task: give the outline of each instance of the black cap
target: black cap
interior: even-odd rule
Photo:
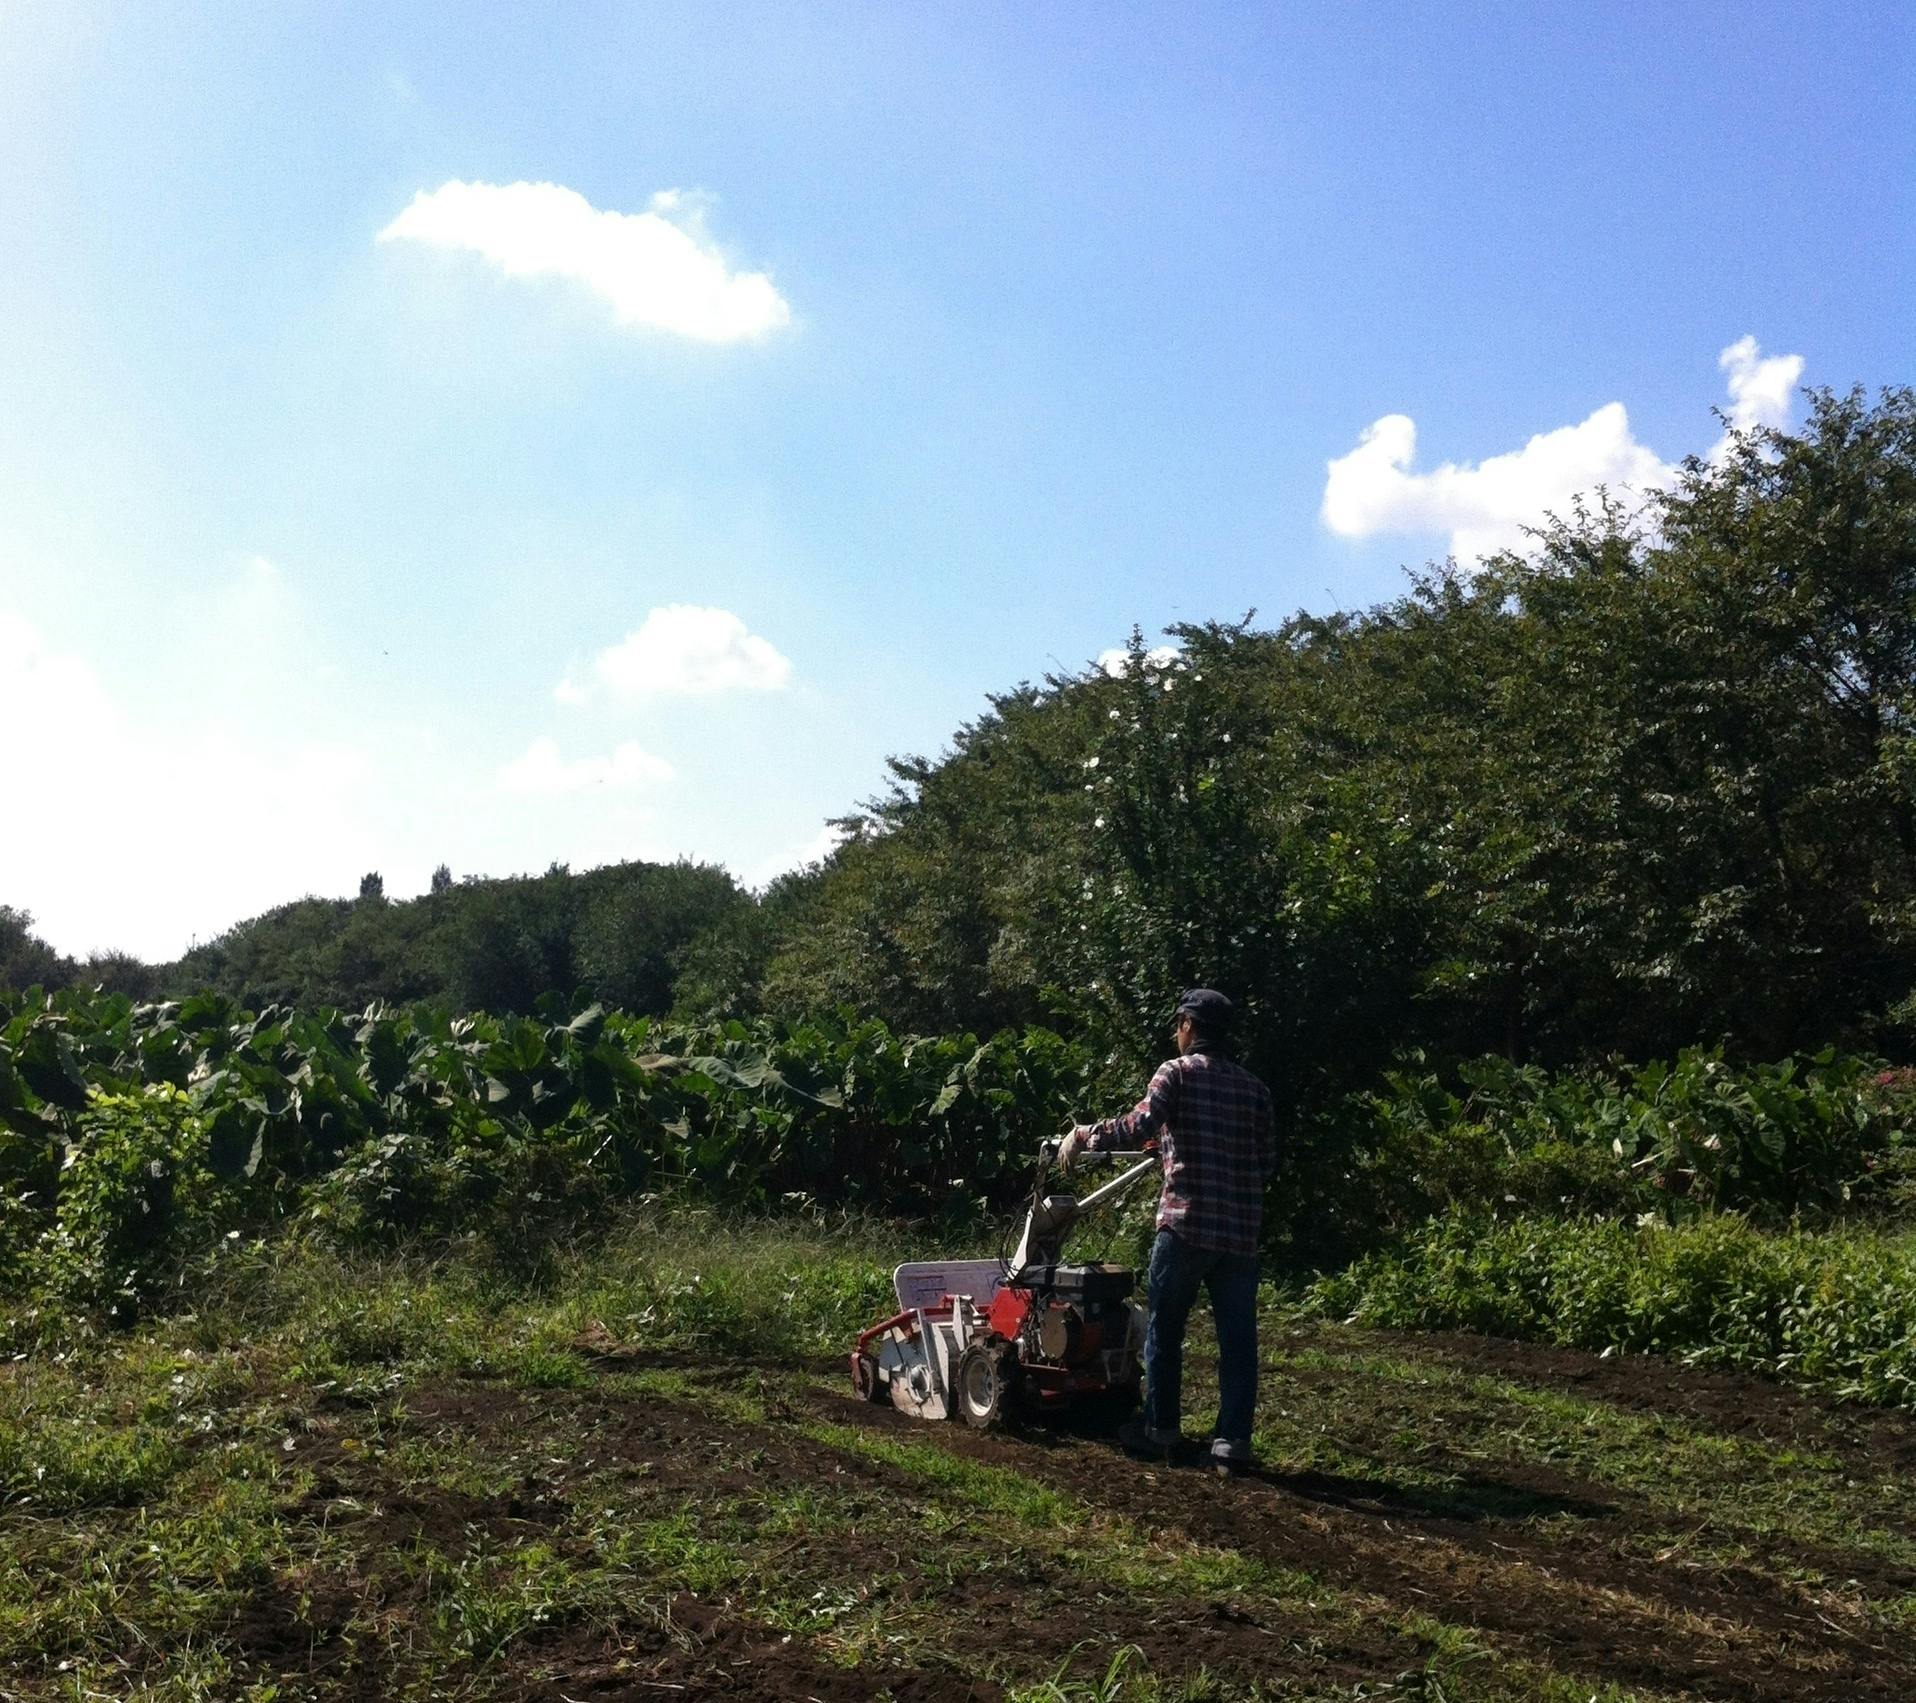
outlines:
[[[1183,993],[1176,1008],[1178,1015],[1188,1014],[1199,1031],[1209,1034],[1221,1034],[1228,1030],[1234,1014],[1232,1002],[1220,992],[1207,988],[1196,988]]]

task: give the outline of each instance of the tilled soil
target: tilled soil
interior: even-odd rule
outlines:
[[[311,1482],[298,1516],[361,1560],[262,1588],[226,1632],[242,1672],[286,1678],[316,1697],[386,1697],[408,1625],[437,1610],[418,1571],[384,1563],[419,1551],[504,1553],[530,1542],[584,1554],[580,1528],[593,1500],[623,1486],[654,1516],[686,1506],[718,1511],[752,1563],[747,1583],[690,1589],[668,1583],[615,1613],[554,1614],[473,1662],[470,1695],[602,1702],[646,1698],[983,1700],[1047,1675],[1095,1676],[1127,1644],[1161,1677],[1210,1675],[1301,1696],[1353,1695],[1413,1679],[1434,1648],[1419,1615],[1465,1630],[1496,1660],[1675,1697],[1851,1703],[1916,1697],[1916,1649],[1868,1605],[1916,1595],[1916,1577],[1863,1551],[1822,1553],[1758,1535],[1762,1565],[1697,1564],[1680,1540],[1651,1554],[1640,1539],[1661,1525],[1640,1495],[1529,1461],[1463,1476],[1439,1496],[1383,1480],[1275,1470],[1222,1479],[1195,1465],[1136,1464],[1103,1438],[1052,1431],[997,1436],[915,1421],[819,1383],[697,1361],[688,1370],[719,1391],[767,1391],[762,1422],[687,1389],[642,1394],[614,1386],[538,1391],[469,1382],[410,1393],[390,1429],[395,1440],[427,1439],[493,1465],[486,1493],[436,1486],[323,1430],[300,1446]],[[1900,1416],[1855,1415],[1746,1378],[1464,1337],[1395,1339],[1391,1348],[1733,1433],[1840,1451],[1861,1470],[1902,1470],[1916,1447],[1916,1427]],[[834,1426],[882,1445],[912,1444],[1066,1494],[1085,1529],[1007,1535],[999,1556],[988,1531],[908,1457],[884,1460],[819,1439]],[[842,1588],[879,1630],[857,1644],[778,1620],[767,1607],[782,1584]],[[1280,1589],[1139,1584],[1153,1554],[1246,1557],[1290,1582]],[[769,1537],[752,1529],[753,1499],[805,1488],[851,1515]],[[1098,1543],[1140,1556],[1128,1583],[1099,1574]],[[926,1571],[942,1549],[953,1556],[948,1577]],[[1816,1583],[1820,1573],[1856,1586],[1839,1594]]]
[[[1661,1415],[1708,1431],[1841,1454],[1857,1475],[1891,1474],[1906,1476],[1916,1468],[1916,1424],[1905,1414],[1826,1402],[1782,1384],[1729,1371],[1685,1367],[1653,1354],[1608,1356],[1462,1332],[1413,1333],[1371,1332],[1381,1345],[1427,1356],[1457,1369],[1518,1378],[1529,1384],[1563,1389],[1622,1408]]]
[[[1729,1699],[1903,1700],[1916,1695],[1916,1657],[1897,1640],[1829,1620],[1811,1601],[1780,1590],[1767,1578],[1735,1569],[1702,1570],[1632,1558],[1616,1548],[1633,1528],[1589,1500],[1572,1546],[1523,1522],[1431,1516],[1405,1500],[1318,1475],[1263,1473],[1223,1481],[1195,1468],[1113,1466],[1108,1451],[950,1432],[940,1439],[957,1453],[1018,1467],[1151,1527],[1311,1573],[1333,1587],[1424,1611],[1493,1634],[1497,1644],[1570,1672],[1652,1688]],[[888,1428],[916,1426],[903,1416],[874,1408],[864,1422]],[[839,1411],[860,1405],[848,1397],[826,1399]]]

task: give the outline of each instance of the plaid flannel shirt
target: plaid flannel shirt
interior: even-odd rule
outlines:
[[[1226,1253],[1255,1254],[1258,1250],[1264,1188],[1276,1165],[1276,1141],[1272,1098],[1263,1081],[1228,1058],[1199,1048],[1166,1061],[1155,1073],[1143,1100],[1129,1113],[1092,1124],[1084,1146],[1089,1150],[1133,1148],[1156,1137],[1164,1178],[1156,1222],[1159,1229],[1171,1229],[1197,1247]]]

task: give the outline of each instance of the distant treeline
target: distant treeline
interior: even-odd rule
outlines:
[[[70,962],[33,936],[27,915],[0,907],[0,986],[101,986],[140,1000],[215,991],[254,1011],[268,1005],[357,1010],[374,1001],[526,1015],[546,992],[589,989],[607,1004],[637,1014],[660,1014],[672,1008],[679,979],[702,962],[701,952],[726,937],[729,918],[755,918],[761,906],[721,868],[684,862],[667,865],[632,862],[575,875],[560,865],[539,876],[455,881],[443,867],[428,893],[412,900],[387,900],[378,874],[364,876],[356,899],[304,897],[246,921],[170,963],[151,965],[117,952]]]
[[[1750,432],[1634,518],[1599,495],[1538,533],[1529,552],[1417,573],[1405,597],[1363,613],[1179,627],[1174,657],[1134,642],[1124,671],[1062,675],[1004,694],[937,759],[896,759],[889,791],[847,821],[850,840],[823,865],[753,897],[712,867],[628,864],[587,874],[451,883],[416,901],[306,899],[237,927],[174,965],[37,966],[19,913],[0,932],[0,980],[97,979],[138,994],[211,986],[245,1003],[357,1006],[378,997],[523,1013],[546,990],[583,990],[632,1012],[785,1017],[848,1007],[909,1031],[984,1033],[1041,1020],[1138,1064],[1159,1053],[1174,991],[1196,981],[1224,987],[1245,1006],[1244,1049],[1296,1105],[1365,1084],[1405,1049],[1539,1061],[1666,1057],[1691,1042],[1767,1058],[1831,1042],[1909,1057],[1916,1013],[1916,393],[1815,393],[1801,433]]]

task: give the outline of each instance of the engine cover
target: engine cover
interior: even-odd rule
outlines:
[[[1020,1275],[1017,1281],[1019,1287],[1053,1294],[1059,1299],[1088,1305],[1125,1301],[1135,1288],[1134,1274],[1129,1268],[1103,1262],[1084,1264],[1035,1265]]]

